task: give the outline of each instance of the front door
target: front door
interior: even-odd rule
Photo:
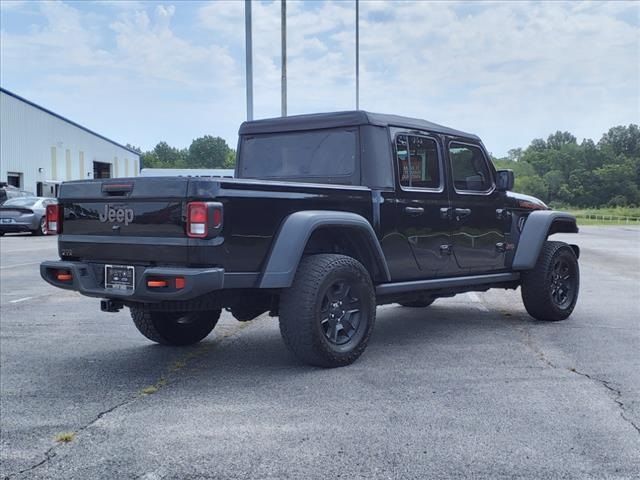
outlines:
[[[503,193],[495,190],[494,171],[483,148],[479,145],[454,141],[449,141],[447,147],[452,182],[451,189],[451,240],[455,260],[460,272],[477,273],[488,272],[505,268],[505,241],[504,222],[500,216]]]
[[[396,202],[397,221],[396,228],[405,252],[406,262],[412,261],[417,268],[400,271],[394,280],[431,278],[449,275],[452,269],[449,234],[450,225],[446,215],[449,204],[445,183],[440,141],[436,137],[411,131],[391,130],[394,135],[394,150],[397,171]]]

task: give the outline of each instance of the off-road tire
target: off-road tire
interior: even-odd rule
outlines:
[[[213,330],[219,319],[222,310],[186,312],[176,312],[152,311],[142,307],[131,307],[131,316],[136,327],[146,338],[162,345],[181,346],[192,345],[202,340]]]
[[[285,344],[296,357],[307,364],[329,368],[345,366],[351,364],[362,354],[366,347],[375,323],[376,306],[375,293],[369,274],[363,265],[352,257],[334,254],[319,254],[309,256],[302,259],[297,270],[292,286],[283,291],[280,298],[280,331]],[[341,316],[334,314],[342,320],[329,320],[329,311],[334,308],[341,309],[344,301],[340,302],[341,307],[334,307],[342,289],[342,284],[348,292],[344,298],[349,311],[343,310]],[[332,338],[335,331],[335,342]]]
[[[576,256],[572,248],[564,242],[552,241],[545,241],[535,266],[532,270],[525,271],[522,275],[521,292],[525,308],[530,315],[538,320],[549,321],[556,321],[563,320],[570,316],[575,307],[578,298],[579,288],[579,268]],[[567,295],[562,295],[562,288],[560,294],[561,298],[567,297],[565,301],[559,301],[557,293],[554,297],[554,288],[557,292],[558,275],[562,277],[568,275],[568,279],[562,282],[568,285]],[[565,275],[553,270],[560,265],[565,265],[568,270]]]

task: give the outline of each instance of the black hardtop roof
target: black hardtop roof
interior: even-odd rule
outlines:
[[[396,115],[374,113],[360,110],[356,111],[346,111],[298,115],[250,121],[246,121],[241,124],[238,135],[284,132],[289,131],[310,130],[361,125],[373,125],[386,127],[391,126],[434,132],[458,137],[462,137],[479,140],[476,135],[454,129],[424,120]]]

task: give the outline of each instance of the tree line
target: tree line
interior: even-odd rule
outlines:
[[[189,147],[181,149],[170,146],[164,141],[160,142],[151,150],[143,152],[138,148],[127,145],[141,154],[141,168],[173,168],[232,169],[235,165],[235,152],[222,137],[205,136],[194,139]]]
[[[546,140],[539,138],[533,140],[528,147],[509,150],[508,155],[502,158],[492,158],[497,168],[508,168],[514,171],[516,178],[515,190],[537,197],[550,204],[589,208],[594,207],[640,206],[640,129],[635,123],[627,126],[615,126],[605,133],[597,143],[590,139],[584,139],[580,144],[572,133],[558,131],[548,136]],[[151,151],[141,152],[142,168],[234,168],[236,152],[228,146],[223,138],[206,135],[193,140],[189,148],[179,149],[160,141]]]
[[[548,136],[546,140],[540,138],[534,139],[526,149],[519,148],[510,150],[505,158],[493,158],[496,167],[513,169],[516,177],[515,190],[535,196],[550,204],[589,208],[595,207],[640,206],[640,129],[635,123],[628,126],[615,126],[605,133],[597,143],[590,139],[584,139],[580,144],[572,133],[559,131]]]

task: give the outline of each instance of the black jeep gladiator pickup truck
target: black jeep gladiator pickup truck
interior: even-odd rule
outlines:
[[[284,343],[301,361],[330,368],[353,363],[365,349],[374,325],[377,304],[398,303],[407,307],[428,307],[435,299],[470,291],[521,287],[524,304],[530,315],[541,320],[562,320],[570,315],[576,304],[579,286],[578,246],[547,239],[556,232],[578,233],[575,217],[551,210],[539,199],[511,192],[514,180],[511,170],[496,171],[479,137],[422,120],[357,111],[348,111],[245,122],[240,126],[236,179],[194,177],[126,178],[66,182],[60,187],[59,204],[48,207],[48,232],[59,233],[59,260],[41,263],[41,276],[50,284],[101,299],[102,311],[113,312],[127,306],[139,331],[152,341],[167,345],[186,345],[200,341],[212,331],[224,307],[239,321],[248,321],[268,311],[279,318]]]

